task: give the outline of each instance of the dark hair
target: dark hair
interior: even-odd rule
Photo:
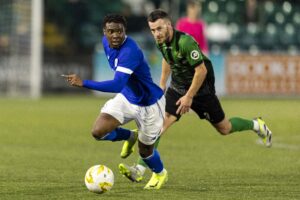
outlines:
[[[124,16],[117,14],[109,14],[105,16],[103,20],[103,27],[104,29],[107,23],[111,23],[111,22],[123,24],[123,25],[125,28],[125,30],[127,26],[127,22]]]
[[[153,11],[149,14],[148,19],[149,22],[154,22],[159,19],[169,19],[171,21],[170,17],[169,17],[168,13],[160,9],[157,9]]]

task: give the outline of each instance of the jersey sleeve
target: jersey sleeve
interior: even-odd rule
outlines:
[[[140,64],[142,57],[140,53],[137,49],[135,49],[132,47],[125,47],[120,53],[118,57],[118,62],[117,66],[116,71],[122,72],[128,74],[132,74],[135,70]]]
[[[103,91],[101,92],[106,92],[119,93],[123,89],[127,82],[130,76],[131,75],[129,75],[125,73],[116,72],[113,80],[98,82],[90,80],[83,80],[83,87],[94,90]]]
[[[199,48],[198,43],[190,36],[186,36],[180,41],[183,53],[189,64],[191,66],[194,68],[201,64],[204,60],[202,53]]]

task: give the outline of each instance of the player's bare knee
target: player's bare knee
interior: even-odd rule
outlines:
[[[92,131],[91,132],[92,136],[97,140],[101,140],[106,134],[103,130],[104,129],[96,128],[98,127],[93,127]]]
[[[229,134],[230,132],[230,130],[228,129],[217,129],[217,131],[221,134],[219,135],[225,136]]]

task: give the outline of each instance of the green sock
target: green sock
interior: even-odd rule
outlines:
[[[253,130],[253,128],[254,124],[252,120],[248,120],[236,117],[229,119],[230,123],[231,121],[232,127],[230,133],[236,132],[238,131]]]
[[[138,165],[141,165],[145,167],[149,167],[147,165],[139,155],[137,162]],[[160,139],[160,136],[156,141],[154,145],[154,148],[157,149]]]

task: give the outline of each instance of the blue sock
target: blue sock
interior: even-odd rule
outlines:
[[[158,173],[160,173],[163,169],[164,168],[163,165],[162,160],[161,162],[160,156],[157,150],[155,149],[154,148],[153,154],[150,156],[146,158],[142,158],[143,160],[153,172]]]
[[[116,129],[106,135],[102,138],[101,139],[101,140],[118,141],[124,140],[128,140],[131,134],[131,131],[127,129],[120,128],[116,128]]]

